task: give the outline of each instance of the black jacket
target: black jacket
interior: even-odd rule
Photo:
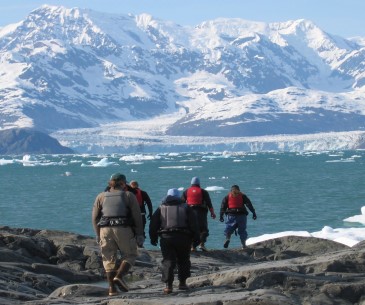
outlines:
[[[150,223],[149,230],[149,234],[152,244],[156,244],[159,236],[163,238],[170,233],[161,233],[161,210],[159,206],[152,216]],[[192,237],[193,241],[199,241],[199,227],[195,215],[192,213],[191,208],[188,207],[186,210],[187,214],[188,226],[187,230],[189,235]],[[161,205],[177,205],[182,203],[181,199],[176,197],[168,196],[162,201]],[[182,232],[181,234],[186,234],[186,232]],[[175,234],[176,232],[172,233]]]
[[[202,197],[203,202],[202,205],[198,205],[195,207],[202,208],[208,210],[212,209],[213,207],[209,193],[205,189],[201,188],[202,192]],[[187,193],[189,188],[183,192],[183,193],[181,198],[183,202],[187,202]],[[192,185],[190,186],[195,186],[200,187],[199,185]]]
[[[230,212],[230,211],[228,208],[228,201],[229,195],[225,196],[222,201],[220,211],[220,217],[223,217],[224,214],[243,214],[248,215],[248,210],[247,212],[246,205],[251,212],[251,213],[255,214],[255,210],[249,198],[243,193],[240,194],[242,194],[243,202],[243,206],[241,210],[236,212],[234,211]]]

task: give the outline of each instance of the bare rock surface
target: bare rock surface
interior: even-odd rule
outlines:
[[[187,292],[178,290],[176,279],[173,293],[167,296],[162,294],[160,263],[162,258],[159,250],[139,249],[139,256],[136,263],[128,277],[130,291],[113,297],[107,296],[107,287],[99,250],[94,238],[66,232],[43,230],[19,229],[0,227],[0,304],[56,305],[79,304],[122,305],[126,304],[151,305],[173,304],[208,305],[232,305],[245,304],[265,305],[308,304],[341,305],[354,304],[365,305],[365,246],[361,243],[352,248],[332,241],[314,238],[300,237],[284,237],[257,243],[245,249],[211,250],[207,252],[195,252],[191,254],[192,268],[192,275],[187,282],[190,288]]]

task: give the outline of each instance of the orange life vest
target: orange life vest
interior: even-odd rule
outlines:
[[[234,197],[231,193],[229,193],[228,198],[228,209],[242,209],[244,206],[243,202],[243,198],[242,194],[238,194],[238,195]]]
[[[188,205],[202,205],[203,201],[203,193],[201,188],[196,186],[191,186],[187,191],[187,198],[186,200]]]
[[[141,207],[143,206],[143,202],[142,191],[138,188],[137,187],[135,195],[140,206]]]

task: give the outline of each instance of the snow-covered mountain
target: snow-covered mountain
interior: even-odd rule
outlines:
[[[239,137],[287,134],[312,134],[322,132],[341,132],[365,129],[365,49],[362,38],[348,39],[324,32],[309,20],[295,20],[282,23],[265,23],[223,18],[204,22],[194,27],[184,26],[156,19],[149,15],[114,15],[76,8],[43,6],[31,12],[23,21],[0,29],[0,128],[30,127],[59,136],[67,134],[76,137],[67,144],[79,141],[84,134],[98,129],[98,135],[125,121],[140,127],[138,136],[142,139],[146,134],[154,132],[154,136],[192,136]],[[146,130],[145,125],[150,126],[155,121],[156,125]],[[166,120],[161,128],[161,117]]]

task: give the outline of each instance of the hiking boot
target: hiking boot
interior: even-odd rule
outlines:
[[[167,283],[165,288],[163,289],[163,293],[166,294],[171,294],[173,292],[173,288],[172,284],[168,283]]]
[[[131,267],[131,266],[128,262],[124,261],[123,261],[120,266],[115,277],[114,277],[113,281],[118,287],[122,292],[127,292],[129,289],[123,277],[126,275]]]
[[[179,290],[188,290],[189,288],[186,283],[186,280],[181,280],[179,283],[179,287],[178,285]]]
[[[202,251],[207,252],[208,250],[205,246],[204,242],[203,244],[202,242],[199,247]]]
[[[244,250],[242,249],[247,249],[246,243],[244,242],[242,242],[242,243],[241,249]]]
[[[110,272],[106,272],[107,282],[108,280],[109,288],[108,295],[110,296],[114,296],[118,294],[117,289],[113,281],[114,276],[115,278],[116,272],[114,271]]]
[[[228,248],[230,241],[230,239],[226,239],[226,241],[225,241],[223,246],[224,248]]]

